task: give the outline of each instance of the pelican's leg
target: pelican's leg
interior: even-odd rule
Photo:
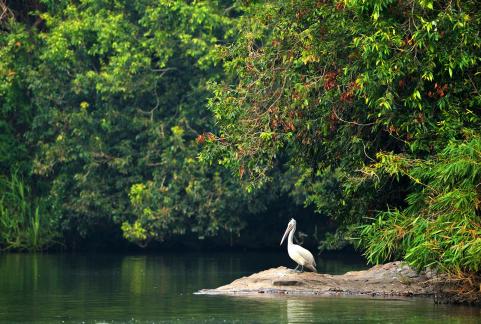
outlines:
[[[293,270],[296,272],[298,272],[299,264],[297,264],[296,268]]]
[[[304,272],[303,267],[303,265],[301,265],[301,269],[300,272]]]

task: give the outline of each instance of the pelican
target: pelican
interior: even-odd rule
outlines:
[[[299,245],[293,243],[293,239],[296,228],[296,223],[295,219],[291,219],[284,234],[280,243],[281,246],[287,236],[289,233],[288,240],[288,254],[291,259],[295,261],[299,265],[295,268],[296,272],[299,266],[301,266],[301,273],[305,267],[314,272],[317,272],[316,268],[316,264],[313,256],[311,252]]]

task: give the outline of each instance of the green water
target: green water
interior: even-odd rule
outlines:
[[[107,255],[81,255],[77,254],[51,255],[6,254],[0,255],[0,323],[22,322],[67,323],[158,323],[187,322],[291,323],[321,322],[332,323],[364,322],[369,323],[481,323],[481,308],[439,305],[434,305],[430,299],[392,299],[350,298],[248,297],[204,296],[192,294],[199,289],[217,287],[247,274],[279,265],[292,265],[285,254],[259,253],[211,254]],[[338,273],[366,267],[358,262],[318,259],[319,270],[323,272]]]

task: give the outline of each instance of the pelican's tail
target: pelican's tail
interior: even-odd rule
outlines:
[[[308,264],[307,264],[304,266],[313,272],[316,272],[317,274],[317,268],[316,270],[315,266]]]

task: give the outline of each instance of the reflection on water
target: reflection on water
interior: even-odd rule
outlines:
[[[0,255],[0,322],[119,322],[195,322],[204,321],[211,322],[228,321],[267,323],[346,322],[380,322],[391,323],[408,322],[415,323],[434,322],[472,323],[481,321],[479,308],[457,307],[433,304],[431,300],[351,298],[279,297],[266,296],[255,297],[198,296],[191,293],[203,288],[213,288],[227,283],[241,276],[279,265],[293,266],[285,253],[218,253],[213,254],[111,255],[48,255],[8,254]],[[340,273],[365,267],[362,263],[343,260],[321,260],[317,261],[321,272]]]
[[[305,323],[309,321],[314,321],[316,318],[310,318],[316,311],[312,308],[313,304],[308,301],[310,300],[304,299],[298,299],[292,298],[286,300],[286,304],[287,322],[290,323]]]

